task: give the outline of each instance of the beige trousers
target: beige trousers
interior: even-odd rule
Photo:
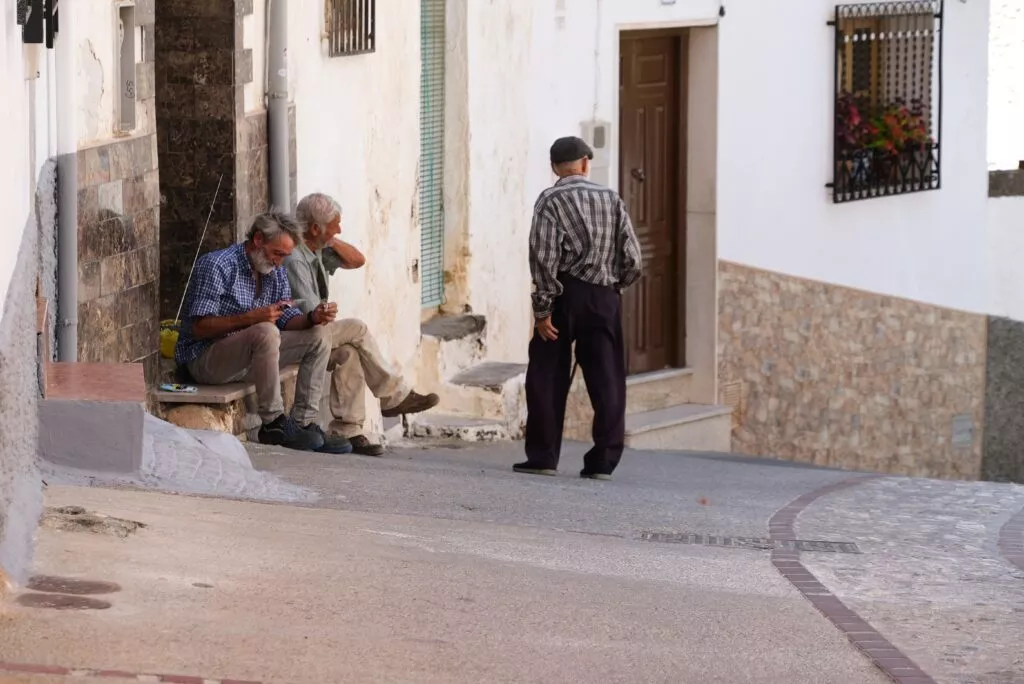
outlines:
[[[259,414],[264,423],[269,423],[284,413],[280,384],[280,368],[298,363],[300,367],[297,379],[295,400],[291,415],[302,427],[318,421],[320,402],[325,375],[332,351],[330,331],[324,326],[298,331],[281,331],[272,323],[261,323],[239,331],[217,341],[198,358],[188,364],[188,369],[197,382],[204,384],[224,384],[246,380],[255,382]]]
[[[365,404],[365,387],[369,388],[375,397],[379,399],[383,409],[394,408],[408,396],[410,389],[403,379],[394,373],[382,355],[375,340],[364,322],[358,319],[344,319],[324,326],[329,332],[332,347],[328,367],[331,374],[330,408],[333,418],[329,427],[330,432],[349,438],[362,434],[366,415]]]

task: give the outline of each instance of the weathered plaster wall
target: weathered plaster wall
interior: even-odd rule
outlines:
[[[359,271],[340,272],[331,281],[332,298],[339,303],[341,316],[357,316],[365,320],[377,337],[384,354],[402,368],[412,363],[420,337],[420,288],[415,267],[420,255],[420,235],[416,217],[418,200],[417,165],[419,154],[419,1],[395,0],[385,12],[379,3],[376,21],[378,50],[372,54],[330,58],[322,40],[324,16],[322,0],[292,0],[289,5],[289,70],[296,111],[298,197],[317,190],[334,196],[344,209],[342,238],[358,246],[367,255],[367,265]]]
[[[78,138],[81,147],[87,147],[107,141],[114,136],[117,129],[120,89],[124,85],[117,80],[119,55],[118,28],[118,6],[110,0],[101,0],[92,2],[69,3],[69,8],[61,8],[71,14],[62,20],[75,21],[76,59],[77,72],[75,85],[78,105]],[[153,89],[153,74],[152,57],[143,53],[143,33],[148,30],[148,40],[152,44],[155,0],[137,0],[135,12],[136,88],[136,128],[131,135],[155,134],[155,109],[151,94]]]
[[[940,478],[973,479],[981,475],[982,425],[985,397],[986,317],[723,262],[720,269],[719,372],[721,403],[733,405],[733,448],[739,452],[835,467]]]
[[[34,173],[30,151],[31,140],[29,94],[26,73],[25,54],[37,48],[23,48],[20,28],[16,23],[13,3],[8,3],[0,16],[0,99],[5,104],[0,109],[0,130],[7,136],[0,159],[0,215],[5,217],[0,232],[10,249],[0,250],[0,342],[0,403],[0,595],[5,593],[7,580],[23,581],[29,569],[33,537],[41,507],[41,485],[36,468],[36,410],[38,394],[35,354],[35,289],[38,264],[36,222],[32,212],[32,181]]]
[[[512,363],[525,360],[530,324],[529,296],[530,284],[526,249],[534,198],[528,195],[530,129],[525,125],[509,125],[529,121],[532,105],[530,86],[534,3],[524,3],[517,0],[500,0],[489,3],[468,2],[467,25],[468,90],[468,210],[469,294],[467,299],[472,311],[487,318],[486,339],[488,358]]]
[[[989,168],[993,170],[1017,169],[1020,162],[1024,160],[1024,128],[1021,124],[1024,119],[1024,0],[991,0],[989,45],[988,146],[988,156]]]

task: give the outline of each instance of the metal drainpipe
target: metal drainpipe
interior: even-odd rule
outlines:
[[[269,75],[267,83],[268,89],[268,118],[269,184],[271,205],[279,210],[291,211],[290,162],[288,113],[287,6],[287,0],[268,0],[267,21],[269,28],[269,37],[266,51]]]
[[[74,21],[64,16],[54,45],[55,55],[56,103],[57,223],[57,359],[62,362],[74,362],[78,360],[78,192],[77,182],[78,170],[77,103],[75,98],[76,70],[74,48]],[[68,12],[69,6],[62,14]]]

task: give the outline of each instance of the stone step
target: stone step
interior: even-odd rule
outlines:
[[[688,368],[669,369],[630,376],[627,379],[627,414],[638,413],[690,403],[693,399],[691,393],[693,370]]]
[[[669,369],[630,376],[627,379],[627,415],[642,413],[686,405],[692,401],[691,392],[693,372],[690,368]],[[567,406],[565,427],[567,439],[586,441],[590,439],[593,411],[582,372],[578,370],[571,389]]]
[[[51,464],[88,472],[130,473],[138,470],[142,457],[146,391],[142,364],[83,363],[47,363],[45,399],[39,404],[39,448],[42,459]]]
[[[438,388],[437,392],[441,400],[437,411],[446,415],[465,418],[475,418],[503,424],[514,439],[520,437],[525,423],[525,364],[497,362],[483,362],[456,373]]]
[[[637,449],[730,452],[731,443],[731,408],[726,406],[690,404],[675,406],[627,415],[626,422],[626,446]]]
[[[498,421],[441,414],[423,414],[416,416],[409,416],[405,435],[410,438],[455,440],[469,442],[487,442],[508,441],[512,438],[506,426]]]

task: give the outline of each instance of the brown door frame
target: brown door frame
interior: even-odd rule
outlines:
[[[617,45],[620,68],[622,63],[623,45],[625,41],[648,38],[667,37],[678,37],[679,61],[678,105],[677,168],[677,183],[678,189],[675,221],[676,233],[675,257],[676,315],[676,346],[672,368],[687,368],[686,349],[687,219],[688,169],[688,116],[689,30],[686,26],[678,28],[620,31]],[[622,139],[621,134],[618,138],[618,181],[620,193],[623,187],[623,170]],[[622,104],[620,99],[618,103],[618,132],[622,131]]]

